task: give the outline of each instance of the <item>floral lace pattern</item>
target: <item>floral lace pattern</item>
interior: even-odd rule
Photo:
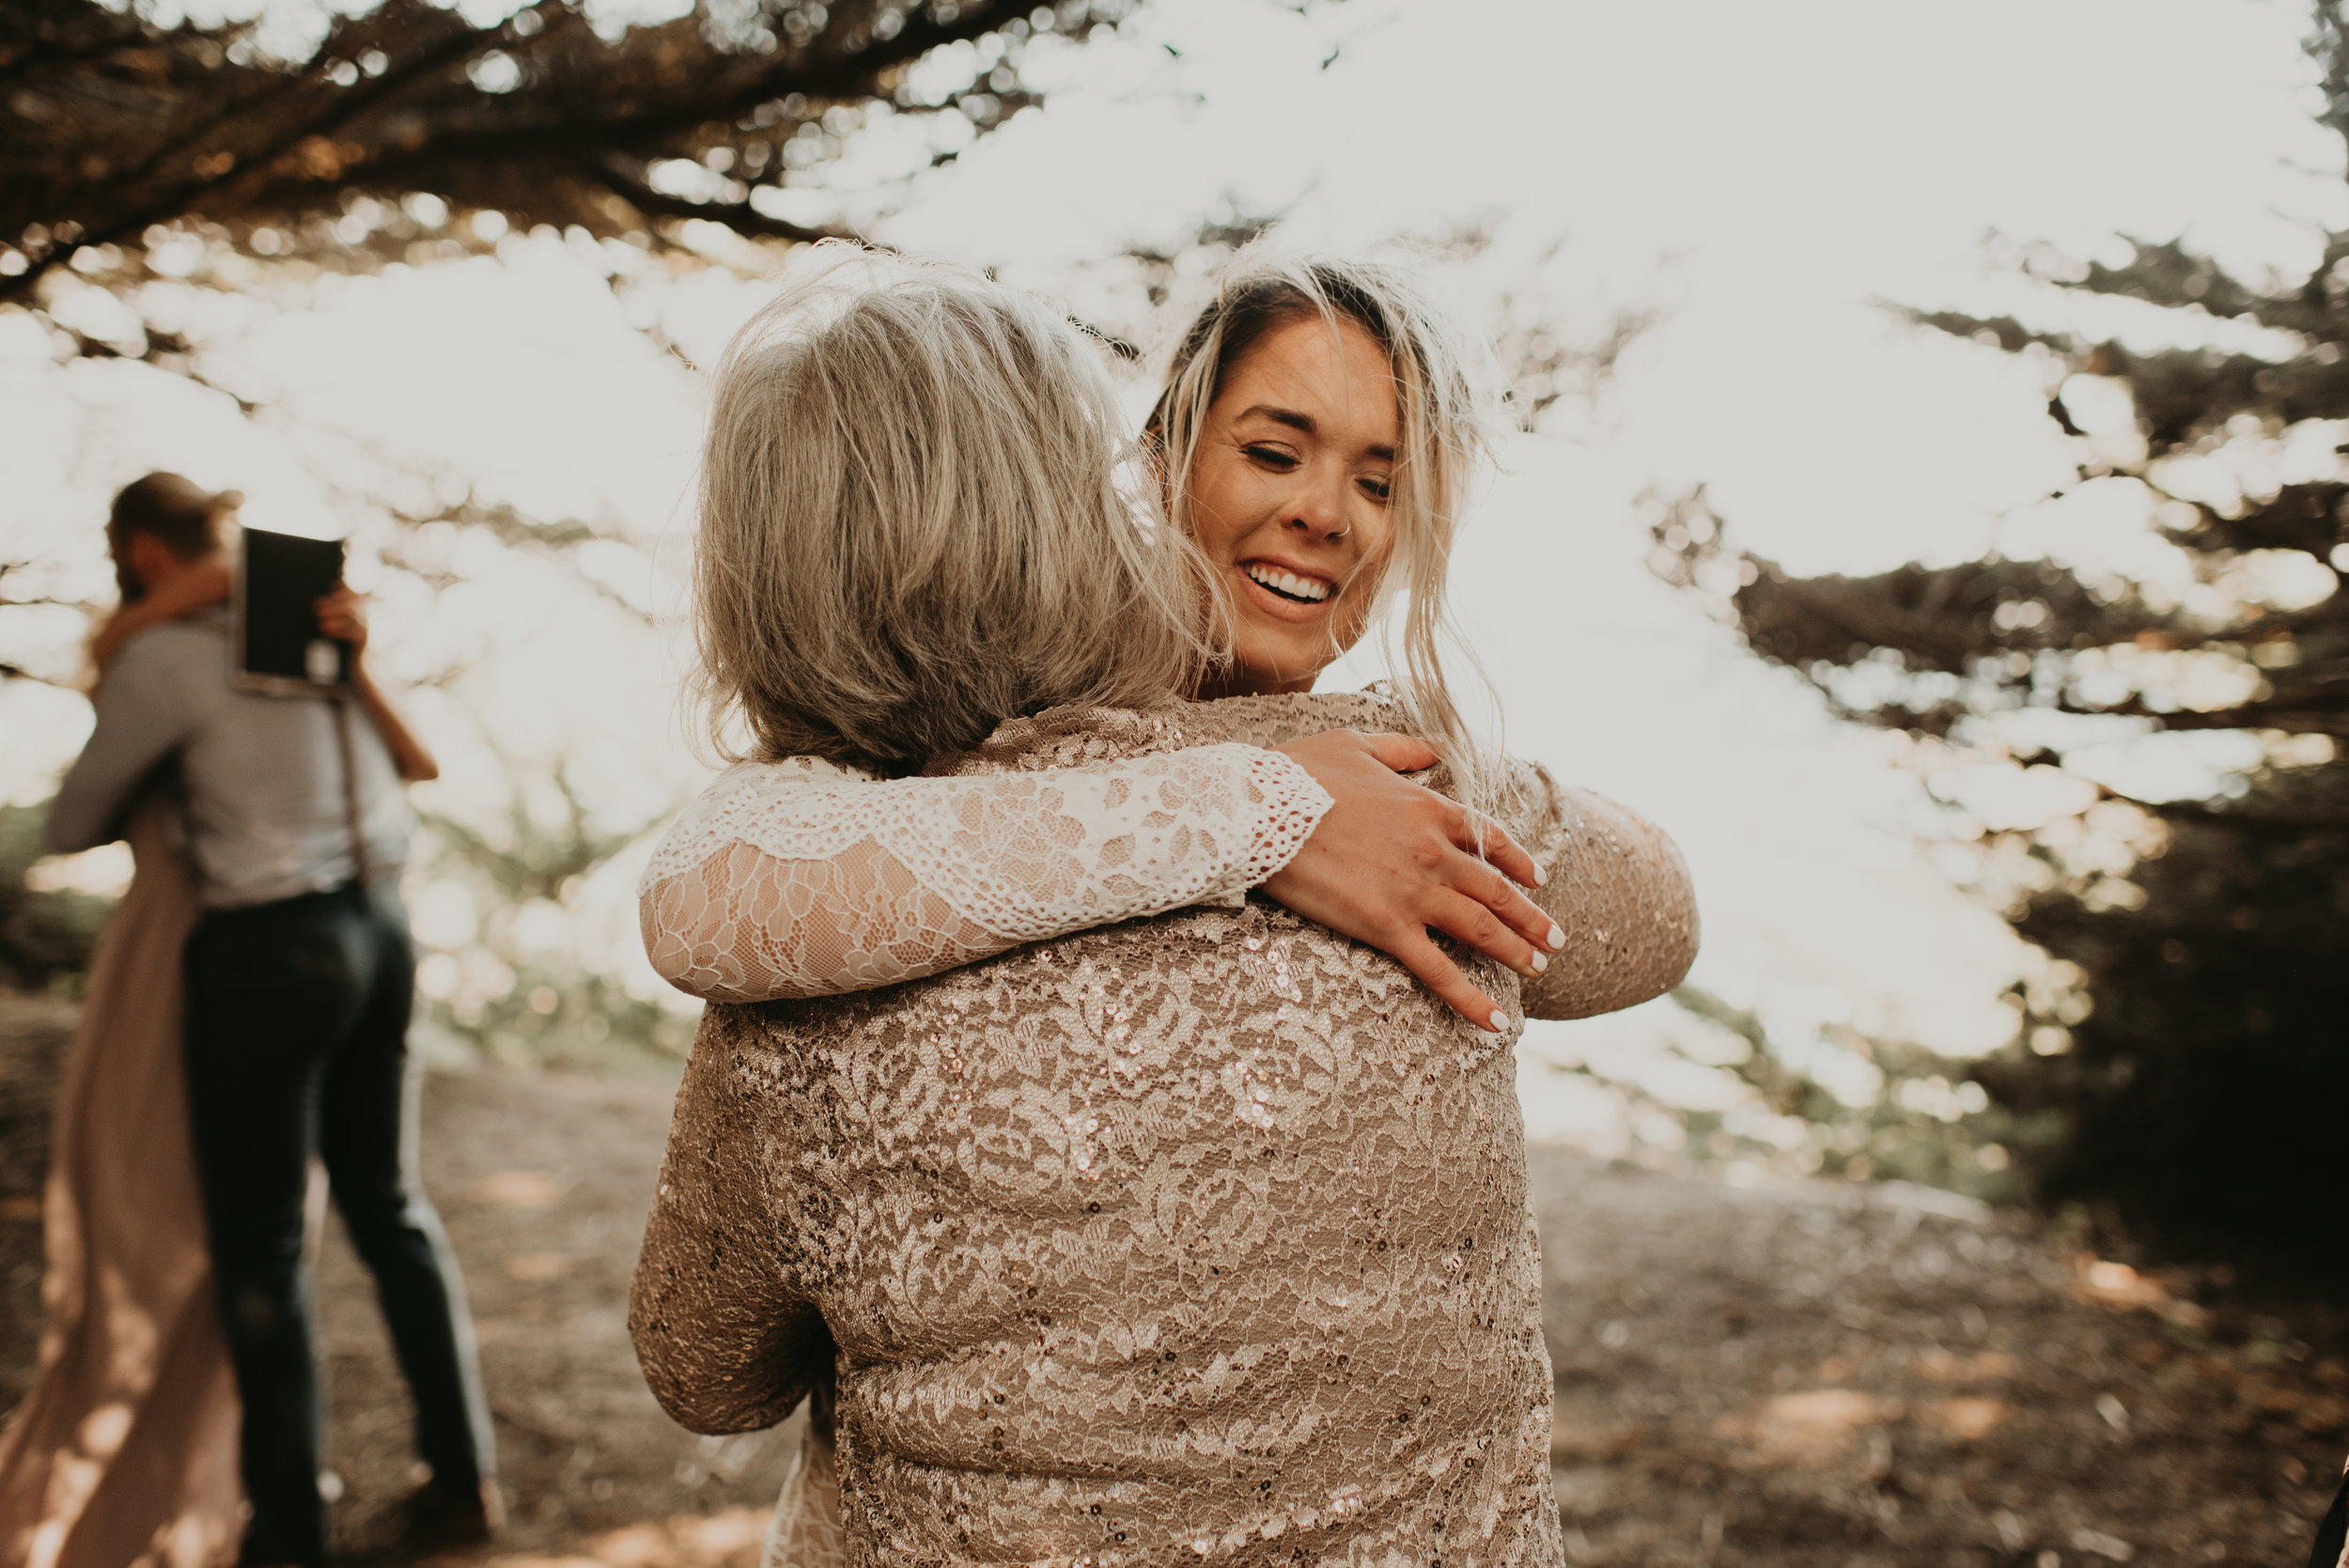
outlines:
[[[1477,1032],[1385,955],[1259,898],[1049,939],[887,991],[708,1009],[680,1094],[631,1298],[630,1330],[653,1392],[690,1429],[722,1433],[775,1424],[813,1389],[835,1389],[840,1560],[857,1568],[1054,1564],[1062,1568],[1432,1563],[1542,1568],[1565,1561],[1549,1472],[1551,1386],[1510,1039]],[[1501,822],[1551,875],[1539,898],[1570,937],[1537,989],[1473,954],[1463,964],[1510,1012],[1568,1017],[1645,1000],[1676,983],[1694,952],[1695,921],[1686,871],[1669,840],[1632,814],[1527,768],[1517,770]],[[1165,729],[1129,714],[1062,713],[1019,722],[942,772],[1001,780],[1212,741],[1269,743],[1334,727],[1394,729],[1392,709],[1367,698],[1282,697],[1201,705]]]
[[[735,766],[710,786],[667,833],[647,868],[640,905],[647,953],[663,977],[696,996],[734,1002],[820,995],[889,985],[968,963],[1012,946],[1197,903],[1234,899],[1286,864],[1330,808],[1330,797],[1288,756],[1252,745],[1223,744],[1014,775],[884,781],[814,758]]]

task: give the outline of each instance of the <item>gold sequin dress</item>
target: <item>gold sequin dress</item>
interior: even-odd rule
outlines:
[[[1549,1471],[1551,1384],[1509,1035],[1472,1029],[1388,957],[1253,895],[1037,940],[923,979],[837,996],[710,1006],[681,1090],[631,1301],[631,1330],[651,1389],[683,1425],[710,1434],[767,1427],[835,1377],[839,1511],[848,1560],[858,1565],[1548,1564],[1563,1561]],[[1539,983],[1470,957],[1471,975],[1517,1018],[1583,1016],[1644,1001],[1676,983],[1694,953],[1697,927],[1685,868],[1668,838],[1628,812],[1516,765],[1499,818],[1550,875],[1538,897],[1568,936]],[[1037,775],[1235,744],[1263,748],[1330,728],[1399,729],[1393,706],[1374,695],[1231,699],[1152,715],[1065,710],[1014,722],[943,770],[966,777]],[[646,895],[648,927],[676,893],[657,877]]]

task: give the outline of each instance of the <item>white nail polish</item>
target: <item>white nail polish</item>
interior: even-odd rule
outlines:
[[[1561,928],[1553,924],[1549,931],[1548,938],[1548,944],[1554,951],[1563,947],[1565,940],[1564,934]]]
[[[1502,1011],[1495,1009],[1490,1016],[1490,1028],[1495,1032],[1505,1032],[1508,1022],[1506,1016]]]
[[[1548,873],[1540,864],[1536,863],[1534,869],[1534,879],[1536,887],[1545,887],[1548,879]]]
[[[1531,967],[1537,975],[1546,971],[1548,960],[1547,955],[1536,951],[1531,955],[1530,962]]]

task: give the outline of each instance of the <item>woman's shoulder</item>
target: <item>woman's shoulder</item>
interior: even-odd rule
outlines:
[[[1076,706],[1059,707],[1007,721],[973,750],[935,758],[924,771],[930,775],[1036,770],[1084,766],[1215,744],[1233,743],[1269,747],[1333,728],[1393,733],[1407,728],[1402,709],[1392,697],[1376,688],[1354,693],[1294,693],[1176,702],[1147,709]]]
[[[1188,723],[1204,737],[1271,746],[1336,728],[1374,733],[1407,733],[1408,720],[1400,703],[1382,685],[1353,692],[1308,692],[1231,697],[1184,705]]]
[[[1158,708],[1133,709],[1095,706],[1063,706],[1007,720],[973,749],[934,757],[923,769],[924,776],[939,777],[1003,772],[1027,772],[1080,767],[1180,749],[1199,742],[1184,738],[1180,714],[1189,705],[1171,703]]]

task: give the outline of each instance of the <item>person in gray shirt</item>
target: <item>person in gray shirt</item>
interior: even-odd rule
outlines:
[[[240,1460],[252,1512],[240,1560],[256,1568],[325,1563],[328,1529],[320,1489],[322,1422],[302,1250],[308,1160],[319,1155],[355,1248],[374,1275],[399,1361],[416,1398],[419,1449],[433,1476],[412,1504],[418,1534],[449,1543],[489,1535],[499,1514],[490,1424],[460,1277],[443,1232],[411,1167],[409,1025],[415,959],[397,886],[412,823],[401,784],[435,776],[438,768],[367,672],[363,603],[344,586],[318,602],[320,632],[351,645],[349,699],[266,694],[239,688],[218,531],[237,498],[208,493],[177,474],[154,474],[125,488],[115,502],[108,537],[129,608],[101,635],[96,728],[52,805],[46,836],[59,853],[85,849],[118,837],[128,807],[161,772],[178,795],[203,913],[186,945],[186,1063],[192,1126],[221,1308],[243,1410]]]

